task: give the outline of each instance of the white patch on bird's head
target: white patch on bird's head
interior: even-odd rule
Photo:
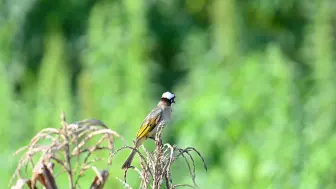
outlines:
[[[164,93],[163,93],[161,98],[165,98],[169,100],[171,100],[175,98],[175,95],[172,93],[168,91]]]

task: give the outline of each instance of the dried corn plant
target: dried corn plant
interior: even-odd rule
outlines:
[[[98,158],[92,159],[91,156],[98,151],[107,151],[112,155],[114,151],[114,142],[115,138],[122,138],[118,133],[110,129],[102,122],[98,120],[92,119],[85,120],[69,124],[66,121],[64,113],[62,111],[61,118],[61,123],[62,125],[60,129],[52,128],[46,128],[37,133],[32,139],[29,145],[18,150],[15,154],[16,155],[25,151],[20,160],[17,168],[10,182],[10,185],[16,179],[16,184],[11,188],[16,189],[23,188],[25,184],[32,189],[36,189],[41,186],[47,189],[57,189],[57,175],[53,173],[54,166],[60,166],[68,177],[69,184],[69,188],[72,189],[80,187],[79,182],[81,178],[88,170],[92,169],[95,171],[96,175],[89,189],[102,189],[110,173],[106,170],[99,171],[94,165],[95,162],[103,160],[102,158]],[[106,159],[107,166],[111,165],[113,159]],[[27,173],[30,168],[32,170],[31,174]],[[97,137],[100,139],[96,141],[92,139]],[[38,160],[34,162],[37,156]]]
[[[161,188],[161,185],[166,185],[166,189],[172,189],[180,187],[199,188],[195,181],[196,177],[196,169],[194,153],[202,160],[205,170],[208,170],[204,159],[198,150],[192,147],[188,147],[183,149],[178,147],[175,145],[173,146],[167,143],[162,145],[161,134],[164,123],[158,126],[158,131],[156,134],[155,141],[156,147],[153,152],[149,152],[143,147],[144,154],[137,149],[135,149],[140,159],[141,170],[133,166],[125,170],[123,179],[117,178],[120,182],[122,182],[125,188],[132,188],[127,182],[127,173],[129,169],[134,170],[140,175],[141,181],[140,188],[143,189],[151,188],[153,189],[157,189]],[[189,172],[193,184],[173,184],[172,177],[171,168],[172,164],[179,158],[183,158],[186,163],[188,168],[187,172]],[[111,159],[119,152],[125,149],[129,149],[133,150],[135,148],[128,146],[120,148],[113,153],[110,158]]]

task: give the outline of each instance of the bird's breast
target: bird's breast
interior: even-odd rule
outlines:
[[[170,121],[171,117],[171,111],[172,113],[171,108],[165,108],[163,111],[163,120],[166,122]]]

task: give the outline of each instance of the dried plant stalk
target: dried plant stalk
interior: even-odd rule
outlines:
[[[143,147],[145,153],[141,153],[139,150],[129,146],[125,146],[114,151],[114,144],[115,138],[123,139],[118,133],[108,128],[104,123],[99,120],[91,119],[84,120],[69,124],[66,121],[64,113],[62,111],[61,118],[62,127],[58,129],[52,128],[47,128],[43,129],[34,136],[28,145],[17,150],[14,155],[24,153],[21,158],[10,182],[10,186],[14,179],[18,179],[15,185],[11,189],[20,189],[27,185],[32,189],[37,189],[39,184],[47,189],[57,189],[56,178],[58,177],[53,172],[54,166],[60,166],[68,177],[69,184],[69,188],[72,189],[79,187],[79,182],[82,177],[88,170],[93,169],[96,174],[89,189],[102,189],[107,181],[109,174],[107,170],[100,171],[94,166],[95,162],[103,160],[103,158],[91,158],[93,154],[99,151],[106,151],[110,153],[107,166],[111,165],[113,157],[119,152],[125,149],[135,150],[140,159],[140,169],[133,167],[130,168],[139,174],[141,181],[140,188],[145,189],[149,188],[158,189],[165,184],[168,189],[183,187],[198,188],[196,181],[196,169],[195,158],[192,153],[195,152],[202,160],[205,170],[208,170],[205,161],[199,151],[192,147],[188,147],[183,149],[169,144],[162,144],[161,135],[164,123],[157,125],[158,129],[154,140],[156,145],[154,152],[149,152]],[[183,158],[187,165],[193,185],[187,184],[174,184],[172,180],[171,166],[179,157]],[[117,178],[123,184],[125,188],[132,188],[127,182],[127,176],[128,168],[124,173],[124,180]],[[39,161],[35,163],[33,157],[39,157]],[[31,167],[32,173],[30,177],[27,171]],[[93,143],[89,143],[96,137],[100,138]],[[46,140],[50,143],[45,144]],[[24,171],[25,176],[21,175]]]
[[[190,153],[194,151],[201,159],[203,163],[205,170],[207,170],[207,166],[203,157],[199,152],[199,151],[192,147],[188,147],[184,149],[168,144],[162,144],[161,135],[164,123],[157,126],[159,127],[155,137],[155,141],[156,147],[153,153],[149,153],[144,147],[145,155],[143,155],[140,151],[136,150],[136,151],[140,158],[141,171],[134,167],[129,168],[137,171],[141,179],[141,183],[140,188],[143,189],[148,188],[159,189],[164,182],[167,188],[171,189],[184,186],[184,187],[197,188],[196,179],[196,174],[195,161],[193,155]],[[184,158],[188,168],[191,178],[193,185],[187,184],[173,184],[172,177],[171,168],[172,164],[180,157]],[[128,169],[126,169],[124,173],[124,181],[118,178],[117,179],[122,182],[125,188],[131,188],[127,182],[127,175]],[[113,156],[120,151],[126,149],[134,149],[130,146],[126,146],[118,149],[112,156]]]
[[[102,158],[90,160],[90,158],[96,151],[107,151],[112,155],[114,151],[114,144],[115,138],[119,138],[123,140],[121,136],[116,132],[108,128],[102,121],[94,119],[88,119],[69,124],[66,121],[65,115],[62,111],[61,116],[61,123],[62,127],[60,129],[50,128],[43,129],[35,135],[27,146],[21,148],[13,154],[17,155],[24,152],[21,158],[10,182],[10,186],[14,179],[17,179],[16,185],[12,187],[16,189],[22,188],[26,183],[31,188],[37,188],[37,180],[45,189],[57,189],[56,181],[56,177],[53,173],[53,166],[60,166],[68,176],[69,186],[70,189],[75,189],[79,184],[80,177],[97,161]],[[97,175],[93,184],[96,183],[97,187],[100,189],[104,186],[108,176],[108,171],[104,170]],[[31,179],[24,179],[30,177],[27,171],[29,167],[32,169]],[[101,137],[91,145],[90,140],[91,142],[95,136]],[[35,157],[39,157],[39,162],[35,165],[33,158]],[[83,161],[80,161],[80,157],[85,157]],[[24,170],[25,176],[21,175]],[[103,145],[106,140],[107,145]],[[111,164],[111,160],[109,160],[108,164]],[[49,145],[45,145],[46,141]]]
[[[29,179],[18,179],[16,183],[11,189],[24,189],[24,185],[26,185],[31,189],[33,189],[31,186],[31,180]],[[34,187],[34,189],[38,189],[35,187]]]

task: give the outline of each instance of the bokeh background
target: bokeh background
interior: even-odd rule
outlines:
[[[164,141],[182,147],[193,146],[203,154],[208,164],[208,173],[203,168],[201,162],[197,157],[197,182],[201,188],[279,188],[294,189],[336,188],[336,81],[335,70],[336,2],[332,0],[311,1],[295,0],[83,0],[0,0],[0,169],[0,186],[5,189],[20,157],[11,156],[16,149],[28,143],[31,137],[39,130],[46,127],[60,127],[59,113],[64,110],[70,122],[88,118],[100,119],[123,136],[128,144],[132,144],[136,132],[145,116],[156,104],[161,94],[169,89],[177,95],[171,124],[164,131]],[[124,178],[120,166],[130,152],[124,151],[117,155],[110,170],[111,174],[107,188],[123,188],[116,177]],[[182,160],[173,165],[173,183],[192,183],[186,166]],[[139,180],[136,173],[130,173],[132,186],[136,188]],[[82,188],[91,181],[92,177],[84,177]],[[68,188],[64,179],[60,184],[60,188]],[[145,142],[146,147],[153,148],[153,142]],[[117,148],[124,145],[119,141]]]

